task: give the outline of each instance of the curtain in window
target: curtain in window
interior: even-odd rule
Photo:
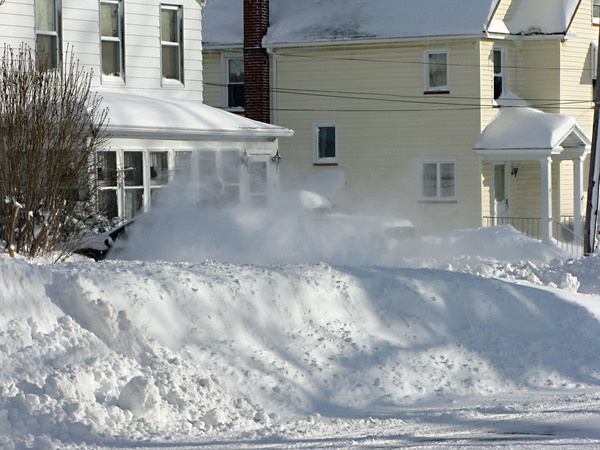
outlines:
[[[429,85],[430,88],[441,87],[447,86],[447,53],[433,53],[428,55],[428,59]]]
[[[125,186],[143,186],[143,152],[124,152]]]

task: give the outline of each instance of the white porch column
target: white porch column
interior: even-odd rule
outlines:
[[[583,172],[583,156],[573,159],[574,183],[573,192],[574,190],[574,233],[578,236],[583,237],[584,230],[583,213],[583,180],[582,176]]]
[[[551,243],[551,225],[552,227],[551,218],[552,205],[551,180],[551,158],[549,157],[540,160],[541,174],[541,234],[542,242],[549,244]]]

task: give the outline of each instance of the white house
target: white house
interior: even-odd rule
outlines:
[[[17,48],[24,44],[35,50],[38,60],[43,59],[52,66],[61,68],[66,52],[71,50],[83,68],[93,72],[92,88],[103,97],[103,105],[109,109],[108,118],[109,145],[98,154],[101,164],[98,175],[99,201],[109,217],[118,217],[124,220],[151,208],[157,192],[182,173],[190,177],[192,189],[197,189],[199,197],[210,187],[211,193],[229,201],[249,201],[260,203],[268,201],[269,187],[278,185],[278,138],[293,134],[288,129],[255,121],[202,104],[203,99],[202,40],[202,0],[7,0],[0,5],[0,45]]]

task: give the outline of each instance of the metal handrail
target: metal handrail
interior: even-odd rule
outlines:
[[[573,231],[574,216],[562,216],[560,222],[553,218],[551,219],[552,223],[552,239],[555,245],[574,256],[578,257],[583,255],[583,249],[584,239]],[[484,216],[484,226],[510,225],[518,231],[536,240],[541,241],[541,229],[542,219],[538,217],[518,217]]]

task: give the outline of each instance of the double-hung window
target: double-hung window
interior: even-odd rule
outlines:
[[[181,6],[165,5],[161,5],[161,46],[162,78],[165,80],[175,80],[183,83],[184,80],[183,75],[183,28],[182,23],[183,15]]]
[[[243,111],[244,107],[244,62],[242,56],[232,56],[226,55],[223,59],[223,83],[224,87],[223,92],[223,107],[238,111]]]
[[[600,0],[592,0],[592,21],[595,25],[600,23]]]
[[[59,67],[61,63],[61,0],[35,0],[36,28],[36,61],[39,68],[44,69],[51,69]]]
[[[455,184],[456,172],[456,165],[455,161],[429,161],[420,163],[421,187],[421,201],[452,201],[456,200]]]
[[[505,76],[504,57],[504,53],[503,49],[497,48],[492,51],[493,64],[494,78],[494,100],[496,100],[501,96],[504,91]]]
[[[337,124],[333,123],[315,123],[313,127],[314,139],[314,164],[338,164]]]
[[[123,4],[123,0],[102,0],[100,3],[101,45],[101,64],[103,79],[107,79],[116,78],[124,80],[124,37]]]
[[[445,50],[429,50],[424,53],[425,79],[425,92],[430,92],[445,93],[449,92],[449,53]]]

